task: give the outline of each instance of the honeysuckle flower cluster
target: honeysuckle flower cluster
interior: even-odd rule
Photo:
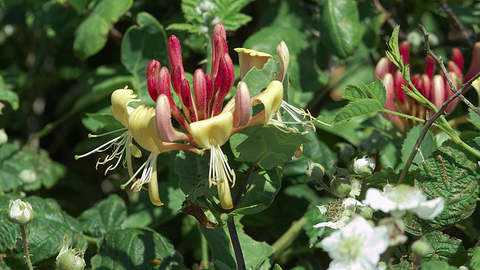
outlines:
[[[405,94],[402,85],[409,87],[398,69],[394,71],[394,65],[387,57],[383,57],[378,63],[375,69],[375,76],[379,77],[383,81],[387,94],[386,109],[422,118],[426,117],[427,112],[431,115],[433,114],[412,98]],[[425,70],[423,74],[418,73],[411,75],[411,79],[414,86],[422,95],[433,103],[437,108],[441,107],[443,103],[453,95],[453,93],[442,72],[435,73],[435,60],[428,55],[425,60]],[[447,69],[454,85],[458,89],[462,82],[466,82],[471,79],[474,75],[480,71],[480,41],[475,46],[469,68],[465,76],[463,75],[464,67],[464,59],[461,51],[457,48],[453,48],[451,54],[451,60],[447,61]],[[409,43],[404,41],[399,45],[399,50],[404,64],[408,64],[409,52]],[[398,116],[387,113],[387,116],[401,132],[405,131],[407,122],[402,121]],[[458,102],[457,98],[446,107],[446,113],[453,111]]]
[[[417,215],[419,218],[428,220],[434,218],[442,212],[444,207],[444,197],[439,197],[432,200],[427,200],[427,198],[418,188],[402,184],[397,186],[387,185],[384,187],[383,192],[377,189],[373,188],[368,189],[363,203],[375,210],[380,210],[385,213],[389,213],[394,217],[401,217],[408,212]]]
[[[366,219],[360,216],[357,216],[345,226],[336,231],[321,241],[322,247],[328,254],[332,260],[329,266],[328,270],[365,270],[376,269],[380,259],[380,255],[385,252],[389,245],[389,236],[386,227],[382,226],[372,227]]]

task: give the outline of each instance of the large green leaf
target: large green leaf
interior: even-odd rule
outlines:
[[[247,139],[237,146],[236,150],[241,153],[237,159],[238,161],[256,164],[263,169],[268,170],[276,166],[282,165],[291,158],[302,144],[309,142],[309,139],[304,135],[296,133],[285,133],[272,126],[265,126],[254,131]]]
[[[360,23],[358,10],[355,1],[351,0],[327,0],[323,7],[322,18],[322,40],[330,51],[340,57],[345,58],[351,55],[355,49],[359,46],[362,37],[363,31]]]
[[[421,239],[430,245],[431,251],[422,259],[427,260],[440,260],[447,261],[450,265],[460,266],[466,263],[468,259],[468,253],[464,248],[461,240],[455,238],[451,238],[447,235],[439,231],[433,231],[423,236]]]
[[[262,211],[269,207],[280,189],[282,182],[281,171],[278,167],[268,171],[254,171],[248,180],[248,182],[245,194],[236,208],[232,213],[243,214],[254,214]],[[241,183],[237,183],[238,186]]]
[[[182,259],[181,255],[176,252],[169,240],[156,232],[146,229],[125,228],[125,229],[120,228],[107,232],[105,238],[105,247],[101,249],[99,253],[93,257],[91,261],[92,265],[92,269],[138,270],[151,269],[181,269]]]
[[[177,154],[174,167],[175,171],[179,176],[179,186],[186,195],[193,193],[195,197],[199,197],[206,194],[211,195],[216,194],[216,188],[208,188],[209,166],[209,153],[204,155],[199,155],[189,152],[184,152],[182,151]]]
[[[459,221],[468,217],[472,214],[475,209],[479,190],[479,186],[476,177],[476,172],[477,164],[468,159],[463,151],[456,146],[442,146],[434,155],[419,166],[419,173],[415,180],[415,185],[422,189],[429,199],[440,197],[445,198],[445,207],[442,213],[432,220],[428,221],[431,226],[437,229],[442,230],[454,225]]]
[[[416,164],[419,164],[423,162],[423,159],[427,159],[436,149],[437,145],[436,144],[435,139],[430,131],[428,131],[424,138],[420,147],[420,153],[417,153],[409,170],[413,170],[417,168]],[[423,127],[422,125],[417,125],[408,132],[406,137],[402,145],[402,157],[401,155],[402,164],[399,168],[403,168],[410,155],[419,136]]]
[[[152,101],[148,93],[146,77],[146,71],[148,63],[154,59],[158,60],[165,66],[168,62],[167,37],[164,28],[152,15],[141,11],[136,17],[138,26],[131,26],[126,32],[122,41],[121,52],[121,62],[133,76],[133,89],[140,99],[147,105],[154,105],[154,101]]]
[[[250,93],[250,97],[253,97],[261,92],[266,88],[271,81],[275,80],[278,75],[280,71],[280,67],[278,63],[271,59],[269,59],[262,69],[258,70],[258,69],[254,67],[248,72],[247,72],[242,80],[247,84]]]
[[[117,195],[111,195],[106,199],[100,202],[93,207],[85,211],[79,216],[79,220],[82,226],[84,233],[92,237],[98,238],[97,244],[101,244],[103,238],[108,231],[113,230],[119,228],[121,223],[123,222],[127,215],[125,202]]]
[[[97,53],[105,46],[110,29],[114,23],[116,23],[123,14],[128,11],[133,3],[133,0],[99,0],[88,17],[80,24],[75,33],[75,38],[73,48],[76,56],[83,60]],[[78,10],[86,3],[75,3],[74,7]]]
[[[65,174],[65,167],[51,160],[47,151],[29,146],[21,146],[19,142],[15,141],[16,142],[7,143],[0,145],[0,187],[5,191],[11,191],[17,189],[28,191],[39,189],[42,186],[49,188],[53,187],[58,180]]]
[[[242,248],[243,256],[245,260],[246,269],[251,269],[266,270],[271,268],[274,252],[274,248],[264,242],[260,242],[256,241],[243,232],[243,226],[239,223],[239,218],[235,218],[236,228],[240,244]],[[230,269],[232,270],[237,269],[237,266],[227,226],[226,225],[218,229],[213,230],[204,228],[203,226],[200,226],[201,230],[207,241],[212,252],[213,260],[218,269],[226,270]]]
[[[374,112],[380,111],[383,107],[377,100],[369,99],[360,99],[362,100],[353,101],[348,104],[343,108],[335,115],[334,122],[336,124],[341,124],[350,120],[355,117],[368,114]]]
[[[61,248],[63,236],[67,236],[75,242],[85,245],[85,240],[80,235],[81,227],[78,221],[64,212],[54,200],[50,199],[43,199],[35,196],[23,198],[17,195],[9,194],[4,196],[0,196],[0,250],[3,254],[9,250],[14,254],[4,259],[8,265],[14,269],[26,269],[24,254],[20,246],[17,245],[17,239],[21,239],[19,226],[7,220],[6,215],[10,200],[21,199],[33,205],[34,217],[28,225],[30,232],[30,240],[29,249],[32,256],[32,263],[37,264],[43,261],[56,256]]]

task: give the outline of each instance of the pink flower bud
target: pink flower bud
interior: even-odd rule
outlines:
[[[461,52],[458,48],[453,48],[451,58],[458,67],[459,69],[463,71],[464,65],[464,60],[463,56]]]
[[[211,71],[212,77],[215,81],[217,75],[221,59],[221,58],[224,54],[228,54],[228,46],[226,40],[226,31],[223,25],[224,24],[218,23],[215,27],[213,32],[212,39],[212,69]]]
[[[435,67],[435,61],[431,56],[427,55],[425,62],[425,73],[430,79],[433,78]]]
[[[393,111],[397,111],[396,110],[394,103],[394,82],[392,74],[388,73],[384,76],[382,81],[386,90],[386,94],[387,96],[386,100],[385,109]],[[404,125],[402,121],[399,116],[391,114],[386,114],[386,117],[391,120],[392,120],[397,129],[403,132],[404,128]]]
[[[404,65],[405,64],[407,64],[409,56],[409,45],[408,41],[404,41],[400,44],[399,49],[400,53],[402,57]]]
[[[193,81],[193,86],[195,97],[195,102],[198,116],[198,120],[202,120],[206,118],[206,96],[207,92],[206,79],[204,71],[201,69],[197,69],[194,74]]]
[[[215,88],[217,85],[217,81],[221,82],[220,83],[220,87],[216,97],[213,109],[213,115],[217,115],[220,113],[224,99],[231,89],[233,85],[235,77],[232,60],[228,54],[224,54],[222,58],[221,58],[219,70],[217,78],[215,80]]]
[[[159,76],[161,66],[160,62],[156,60],[153,60],[147,64],[147,86],[149,94],[152,99],[152,100],[156,101],[160,93],[159,84],[158,86]]]
[[[455,74],[457,78],[461,78],[463,77],[462,70],[458,67],[454,61],[448,61],[447,64],[448,69],[449,73],[451,72],[455,73]]]
[[[445,83],[444,78],[440,75],[435,75],[432,80],[431,99],[432,103],[438,108],[440,108],[444,102],[445,100]]]
[[[480,72],[480,42],[476,42],[473,51],[472,58],[468,71],[464,78],[463,82],[465,83],[469,81],[472,78],[479,72]]]
[[[186,78],[184,70],[181,51],[181,47],[180,43],[178,39],[175,35],[171,35],[168,41],[168,52],[170,64],[173,73],[173,67],[176,66],[180,66],[181,80],[182,81]]]
[[[452,102],[451,101],[447,107],[446,106],[445,112],[449,113],[453,111],[453,110],[456,106],[457,105],[459,100],[457,96]],[[447,81],[445,79],[445,101],[447,100],[454,95]],[[449,76],[451,77],[453,84],[457,91],[459,87],[458,78],[454,72],[449,72]]]
[[[424,73],[421,77],[422,87],[423,92],[422,93],[425,97],[426,99],[430,100],[431,94],[431,80],[429,76],[425,74]]]
[[[384,77],[388,72],[389,74],[389,65],[387,56],[380,59],[375,68],[375,77],[384,78]]]
[[[404,79],[400,71],[401,70],[397,70],[394,76],[394,91],[395,95],[394,96],[396,101],[400,104],[405,104],[406,102],[406,95],[403,89],[402,90],[402,85],[406,85],[407,84]]]
[[[193,102],[192,95],[190,87],[188,80],[186,80],[186,79],[182,81],[181,86],[181,95],[180,97],[182,102],[183,110],[186,115],[187,119],[191,122],[193,122],[197,121],[197,119],[195,105]]]
[[[182,81],[185,79],[182,79],[182,71],[180,66],[176,65],[177,66],[172,66],[171,71],[171,83],[174,90],[180,98],[181,95],[181,93]]]
[[[243,126],[247,124],[250,119],[251,113],[251,107],[250,96],[248,88],[246,82],[240,81],[237,86],[237,91],[235,97],[235,108],[233,116],[234,116],[233,125],[234,127]]]
[[[172,126],[170,104],[167,96],[162,94],[158,97],[155,108],[156,112],[155,116],[156,124],[156,128],[158,137],[163,141],[168,142],[172,142],[180,140],[184,140],[188,141],[189,140],[188,136],[184,133],[177,130]]]

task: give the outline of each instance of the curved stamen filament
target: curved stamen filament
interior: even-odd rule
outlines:
[[[235,184],[236,177],[233,170],[229,166],[228,162],[219,145],[215,145],[211,147],[210,159],[209,178],[209,186],[211,187],[212,184],[216,184],[221,179],[227,180],[232,183],[232,188]]]

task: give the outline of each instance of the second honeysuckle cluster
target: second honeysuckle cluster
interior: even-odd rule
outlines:
[[[147,65],[147,85],[150,96],[156,103],[155,108],[140,104],[136,108],[129,105],[141,102],[129,88],[115,90],[112,95],[112,115],[125,127],[122,134],[79,158],[93,153],[106,151],[112,149],[113,153],[97,163],[102,165],[118,159],[115,164],[108,167],[106,171],[115,169],[122,159],[128,169],[130,178],[123,188],[132,183],[131,190],[138,191],[146,184],[153,205],[162,205],[159,195],[156,164],[158,155],[166,151],[183,150],[203,154],[206,150],[210,152],[209,185],[216,185],[221,207],[226,210],[234,208],[229,186],[234,185],[236,176],[221,148],[233,134],[246,127],[267,124],[273,125],[284,132],[300,132],[295,128],[288,127],[289,122],[282,121],[282,108],[299,124],[313,127],[313,119],[308,112],[294,107],[283,101],[283,82],[288,68],[289,58],[288,48],[283,41],[276,47],[281,63],[281,71],[277,78],[268,84],[265,90],[251,98],[247,83],[242,81],[238,83],[235,96],[224,106],[225,100],[233,86],[235,77],[232,61],[228,53],[225,29],[222,24],[217,24],[214,29],[212,39],[212,68],[209,74],[199,68],[193,74],[193,87],[189,84],[183,65],[180,42],[176,36],[171,36],[168,41],[168,51],[170,70],[155,59]],[[258,64],[258,60],[267,54],[245,49],[238,49],[240,54],[242,75],[254,67],[259,68],[265,64]],[[132,167],[132,156],[141,158],[141,150],[133,143],[134,141],[142,148],[151,153],[146,162],[135,172]],[[263,104],[263,109],[252,116],[252,107]],[[175,103],[171,89],[172,87],[179,99],[179,104]],[[176,122],[172,122],[172,116]]]
[[[427,113],[434,115],[412,98],[405,94],[402,85],[408,87],[407,83],[403,78],[400,70],[394,71],[394,65],[387,57],[383,57],[378,63],[375,69],[375,75],[382,80],[387,92],[387,99],[385,108],[389,110],[396,111],[421,118],[425,118]],[[422,95],[433,103],[439,109],[446,100],[450,98],[453,94],[442,72],[435,73],[435,60],[428,55],[425,60],[425,70],[423,74],[412,74],[411,79],[413,84]],[[457,89],[464,83],[471,79],[474,75],[480,71],[479,60],[480,62],[480,41],[475,46],[469,68],[465,76],[463,75],[464,67],[464,59],[461,51],[457,48],[453,48],[451,52],[451,60],[447,61],[447,71],[454,85]],[[409,43],[406,40],[399,45],[399,50],[405,65],[408,63],[409,53]],[[402,132],[406,130],[405,124],[408,124],[395,115],[387,114],[387,117],[394,122],[395,126]],[[447,113],[451,112],[457,105],[459,99],[455,99],[446,108]]]

